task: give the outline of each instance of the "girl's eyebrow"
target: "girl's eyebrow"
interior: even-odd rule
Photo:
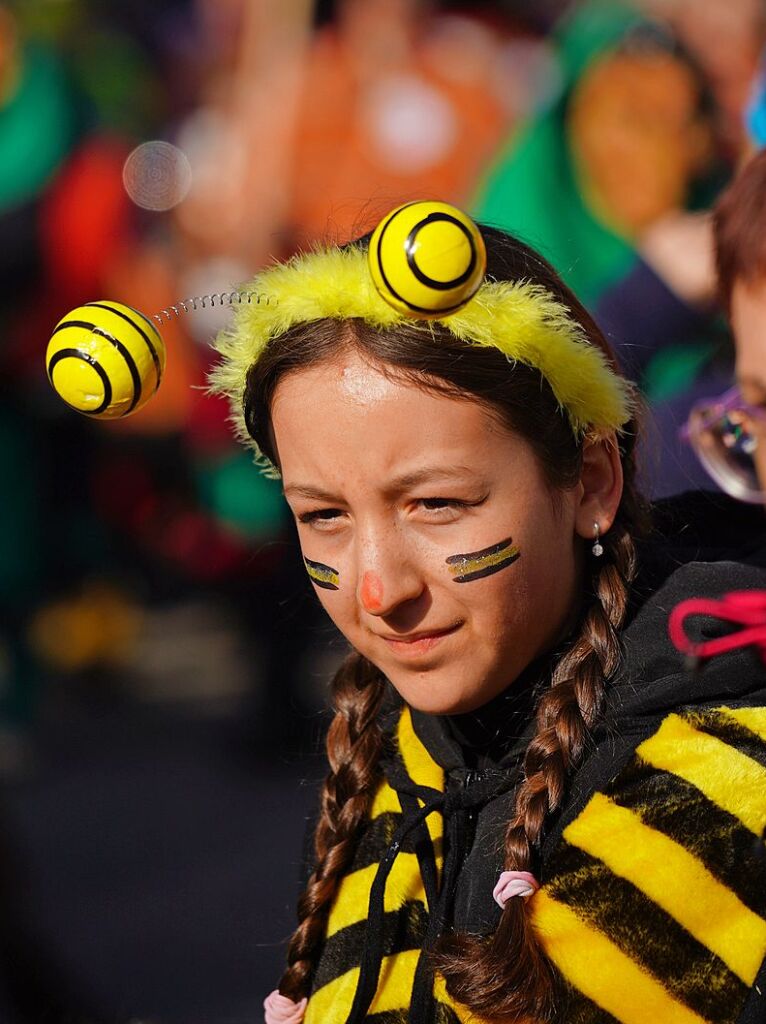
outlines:
[[[336,503],[341,500],[335,495],[318,487],[307,484],[292,484],[283,488],[283,495],[286,497],[293,495],[319,500],[332,503]]]
[[[450,481],[455,480],[474,482],[478,476],[477,469],[465,466],[424,466],[419,469],[393,477],[385,486],[385,491],[401,491],[413,488],[434,479]],[[312,484],[295,483],[284,487],[283,491],[284,497],[297,496],[332,503],[339,503],[343,501],[337,495]]]
[[[391,490],[404,490],[412,488],[434,479],[457,480],[476,479],[478,475],[476,468],[458,465],[437,465],[433,466],[425,466],[407,473],[401,474],[391,479],[388,486]]]

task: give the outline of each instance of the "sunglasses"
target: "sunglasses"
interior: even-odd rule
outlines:
[[[755,462],[755,454],[759,444],[766,444],[766,408],[751,405],[744,400],[739,388],[735,386],[716,398],[704,399],[693,406],[686,423],[680,430],[681,437],[690,444],[709,475],[725,492],[742,501],[754,504],[766,504],[766,492],[759,483]]]

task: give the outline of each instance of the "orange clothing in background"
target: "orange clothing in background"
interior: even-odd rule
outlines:
[[[498,145],[506,139],[513,115],[502,99],[500,81],[500,42],[485,28],[460,19],[452,30],[439,32],[439,25],[408,54],[408,60],[374,72],[369,66],[363,72],[339,31],[326,29],[315,38],[308,58],[296,126],[291,209],[293,224],[299,244],[323,236],[342,242],[369,229],[395,203],[426,196],[463,204]],[[473,34],[473,45],[460,44],[466,30]]]

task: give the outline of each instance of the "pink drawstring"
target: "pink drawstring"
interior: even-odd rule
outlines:
[[[265,1024],[301,1024],[303,1019],[308,999],[304,998],[297,1004],[275,989],[264,1001],[265,1019]]]
[[[693,657],[708,658],[751,645],[757,648],[762,660],[766,663],[766,590],[752,590],[728,593],[719,600],[703,598],[693,598],[681,602],[671,612],[668,623],[670,639],[678,650]],[[705,615],[743,627],[724,636],[695,644],[686,634],[684,628],[685,619],[694,615]]]
[[[534,894],[540,887],[534,875],[526,871],[505,871],[501,873],[492,895],[500,907],[504,908],[509,899],[518,896],[526,898]]]

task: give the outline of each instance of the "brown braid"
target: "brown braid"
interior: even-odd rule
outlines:
[[[330,767],[321,796],[321,812],[314,839],[316,866],[298,903],[299,924],[289,943],[286,969],[279,984],[280,992],[297,1002],[309,993],[312,971],[325,929],[326,919],[340,879],[351,862],[359,828],[367,813],[379,776],[379,763],[382,746],[382,733],[377,718],[385,691],[385,680],[378,670],[355,651],[344,660],[333,681],[332,688],[335,715],[328,732],[326,745]]]
[[[505,833],[505,864],[510,870],[532,869],[535,850],[539,849],[547,815],[562,803],[569,774],[581,758],[591,729],[599,719],[604,695],[604,681],[614,673],[620,661],[619,629],[625,617],[630,582],[635,574],[636,563],[633,539],[625,524],[619,520],[602,540],[604,547],[603,563],[595,570],[593,584],[595,598],[583,616],[577,636],[554,668],[550,687],[541,696],[536,711],[537,730],[524,755],[524,779],[516,794],[516,813]],[[532,928],[522,899],[508,901],[497,930],[489,941],[458,934],[443,944],[435,960],[451,995],[479,1015],[512,1021],[548,1021],[554,1012],[554,973]]]

